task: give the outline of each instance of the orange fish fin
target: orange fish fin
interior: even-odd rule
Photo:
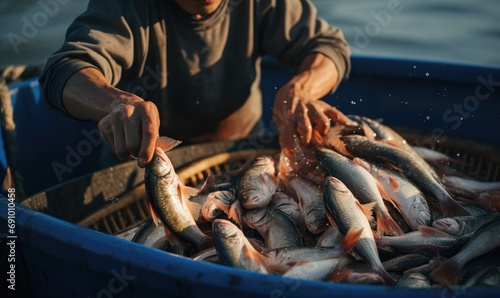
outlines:
[[[149,208],[152,219],[156,226],[157,227],[158,227],[160,220],[153,207],[151,202],[149,200],[148,202]]]
[[[452,258],[444,262],[431,272],[430,276],[438,281],[442,285],[451,285],[454,281],[455,277],[458,276],[458,272],[462,269],[459,263],[457,262]]]
[[[393,189],[394,191],[398,191],[400,186],[399,181],[396,179],[392,177],[389,177],[389,183]]]
[[[345,235],[341,245],[342,250],[344,254],[346,254],[350,252],[353,248],[357,242],[363,230],[362,228],[354,229],[356,228],[351,228]]]
[[[361,126],[365,137],[366,136],[369,140],[373,141],[375,140],[376,134],[366,122],[362,121],[361,124]]]
[[[234,202],[230,207],[227,213],[228,218],[231,220],[233,220],[241,229],[243,226],[243,225],[241,217],[242,210],[241,209],[241,205],[236,205],[240,203]]]
[[[180,144],[182,143],[182,141],[173,139],[165,136],[159,136],[156,143],[156,147],[159,147],[165,152],[169,151],[176,147]]]
[[[396,204],[392,198],[388,193],[380,181],[374,178],[375,184],[378,190],[382,197],[382,198],[391,203],[393,207],[399,211],[399,210]],[[396,182],[397,184],[397,181]]]
[[[408,148],[403,145],[402,143],[392,140],[379,140],[384,143],[401,149],[407,152],[408,152]]]
[[[385,234],[394,235],[400,235],[404,234],[404,233],[401,228],[394,220],[390,215],[389,213],[384,213],[386,214],[377,214],[377,232],[383,235]]]
[[[251,263],[253,263],[257,264],[262,268],[263,268],[267,271],[269,271],[269,265],[267,261],[267,257],[262,254],[255,249],[250,243],[248,239],[243,247],[243,252],[245,256],[247,256]]]
[[[197,203],[193,201],[189,200],[189,198],[195,196],[199,193],[199,189],[179,184],[179,191],[180,197],[182,201],[182,205],[183,203],[189,211],[193,218],[193,219],[197,220],[200,216],[201,212],[201,208],[202,204]]]
[[[422,235],[429,237],[448,236],[450,236],[451,235],[443,231],[432,227],[426,226],[420,226],[416,228],[422,233]]]
[[[372,211],[376,204],[376,202],[371,202],[363,205],[359,203],[359,200],[357,203],[365,215],[369,222],[371,222],[374,220],[373,213]]]
[[[327,281],[333,282],[337,283],[342,281],[346,279],[353,271],[352,269],[341,269],[337,270],[337,269],[330,274],[326,280]]]

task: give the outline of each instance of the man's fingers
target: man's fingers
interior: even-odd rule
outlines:
[[[297,128],[297,131],[301,138],[301,142],[304,144],[308,144],[310,142],[312,135],[312,125],[310,120],[308,116],[308,109],[304,103],[300,103],[297,107],[297,109],[295,115],[295,120]]]
[[[345,124],[351,124],[356,123],[353,121],[344,114],[334,107],[327,104],[328,103],[322,102],[325,106],[324,113],[326,115],[335,123],[347,125]]]
[[[318,132],[321,136],[327,133],[330,128],[330,119],[324,112],[321,106],[320,105],[322,104],[316,104],[320,102],[314,102],[314,103],[310,105],[309,110],[308,117],[309,115],[310,120],[314,127],[314,130]]]
[[[152,110],[146,109],[145,114],[141,118],[141,131],[142,137],[141,148],[139,152],[138,161],[138,167],[145,167],[152,160],[158,137],[159,125],[159,117],[156,108],[153,103]]]

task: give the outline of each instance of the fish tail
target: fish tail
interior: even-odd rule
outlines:
[[[445,285],[451,285],[454,281],[454,277],[458,275],[457,274],[458,272],[461,268],[460,264],[455,260],[453,258],[449,259],[443,263],[438,267],[431,272],[431,277],[437,280],[440,284]]]
[[[348,269],[336,269],[327,277],[326,281],[328,281],[336,283],[340,282],[346,279],[353,271],[354,270]]]
[[[386,234],[391,235],[400,235],[404,234],[404,233],[400,227],[387,212],[383,213],[384,212],[377,212],[377,216],[376,220],[377,224],[377,233],[382,235]]]
[[[443,215],[450,217],[457,216],[471,215],[461,206],[449,195],[447,195],[442,198],[439,202]]]
[[[345,235],[341,245],[342,250],[344,254],[346,254],[350,252],[353,248],[357,242],[363,230],[362,228],[354,229],[356,228],[351,228]]]
[[[250,262],[257,265],[260,269],[265,271],[265,273],[271,272],[271,273],[275,272],[279,272],[283,273],[286,270],[278,265],[271,265],[271,264],[267,262],[267,257],[259,252],[248,242],[243,247],[243,251],[244,255],[248,258]]]
[[[375,273],[376,273],[381,276],[384,281],[386,285],[390,285],[392,286],[396,284],[396,280],[386,271],[382,265],[379,266],[379,267],[375,269]]]

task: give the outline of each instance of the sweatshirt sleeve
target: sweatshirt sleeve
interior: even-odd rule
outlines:
[[[274,57],[282,64],[293,69],[298,69],[302,61],[308,54],[316,52],[324,55],[330,58],[336,66],[339,73],[339,81],[348,76],[350,69],[350,52],[349,47],[340,29],[330,25],[324,20],[317,17],[317,8],[308,0],[289,0],[285,1],[275,0],[263,1],[265,4],[260,7],[262,14],[262,19],[260,23],[261,40],[260,41],[261,49],[264,53]]]
[[[116,85],[124,72],[132,67],[134,54],[134,28],[140,27],[131,25],[137,20],[131,12],[133,6],[129,6],[125,12],[126,3],[131,1],[115,0],[90,0],[87,10],[73,21],[67,31],[65,41],[61,48],[49,57],[39,81],[42,88],[42,94],[50,107],[59,110],[68,115],[62,101],[62,91],[69,78],[76,72],[84,68],[91,67],[98,69],[112,85]]]

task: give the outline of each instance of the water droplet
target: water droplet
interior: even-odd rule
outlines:
[[[196,101],[196,105],[199,105],[200,103],[200,101]]]
[[[282,102],[286,104],[288,102],[286,100]]]
[[[424,74],[427,76],[429,76],[429,73]]]
[[[355,101],[351,101],[351,104],[354,105],[357,103]]]
[[[426,116],[426,119],[429,120],[430,118],[430,116]]]
[[[114,204],[118,203],[119,199],[120,198],[116,197],[113,196],[110,200],[111,203]]]
[[[459,157],[460,155],[460,153],[457,153],[456,156]]]
[[[414,64],[413,68],[416,69],[416,66]]]

